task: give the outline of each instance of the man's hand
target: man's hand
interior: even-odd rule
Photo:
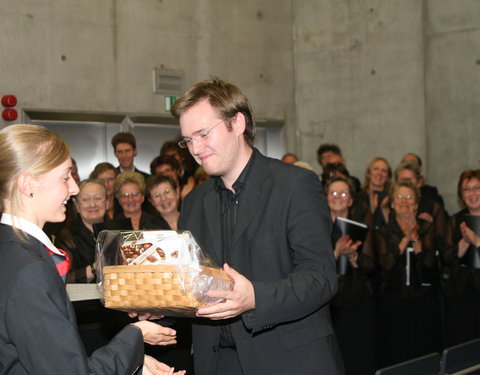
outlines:
[[[197,312],[197,316],[214,320],[227,319],[237,316],[247,311],[255,308],[255,297],[253,285],[249,280],[229,266],[228,264],[224,264],[224,271],[230,276],[231,276],[234,282],[233,290],[211,290],[206,293],[208,297],[220,298],[224,299],[224,302],[217,303],[198,310]]]

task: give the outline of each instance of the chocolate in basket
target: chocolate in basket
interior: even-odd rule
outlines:
[[[175,316],[195,316],[196,309],[221,300],[206,296],[207,291],[213,289],[232,289],[233,281],[222,269],[213,267],[204,255],[190,232],[162,231],[102,231],[97,238],[97,254],[96,267],[105,307],[130,312],[148,313]]]

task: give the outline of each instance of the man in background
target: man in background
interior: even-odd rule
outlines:
[[[148,174],[144,172],[137,169],[134,165],[134,159],[137,154],[136,140],[134,135],[129,132],[121,132],[112,137],[111,143],[113,147],[115,156],[116,156],[119,162],[119,166],[116,168],[119,173],[124,172],[137,172],[142,174],[145,178],[148,177]]]

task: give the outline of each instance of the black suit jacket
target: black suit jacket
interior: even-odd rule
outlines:
[[[57,271],[53,261],[41,242],[34,238],[27,236],[27,241],[23,242],[16,236],[10,226],[0,224],[0,370],[2,374],[106,374],[120,374],[131,375],[143,362],[143,339],[140,329],[130,325],[124,328],[108,345],[97,350],[91,357],[87,358],[82,342],[78,334],[74,310],[67,296],[65,286]]]
[[[238,215],[231,248],[227,249],[225,261],[251,281],[254,287],[256,308],[243,314],[240,319],[235,320],[231,327],[241,365],[245,374],[343,374],[343,366],[339,357],[330,318],[328,303],[336,291],[337,281],[333,254],[330,237],[331,225],[325,198],[318,178],[313,172],[266,157],[254,150],[255,158],[241,194]],[[182,204],[181,227],[191,231],[203,250],[218,266],[222,266],[221,230],[219,200],[214,179],[208,179],[189,194]],[[215,374],[221,325],[227,322],[199,320],[193,326],[193,346],[196,375]]]

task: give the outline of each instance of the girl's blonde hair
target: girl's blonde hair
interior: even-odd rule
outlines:
[[[70,148],[66,142],[59,136],[44,127],[36,125],[18,124],[8,126],[0,131],[0,209],[2,213],[5,209],[5,201],[9,199],[11,214],[16,216],[20,205],[20,197],[17,182],[19,176],[23,173],[28,173],[34,177],[39,176],[55,168],[67,160],[70,156]]]

